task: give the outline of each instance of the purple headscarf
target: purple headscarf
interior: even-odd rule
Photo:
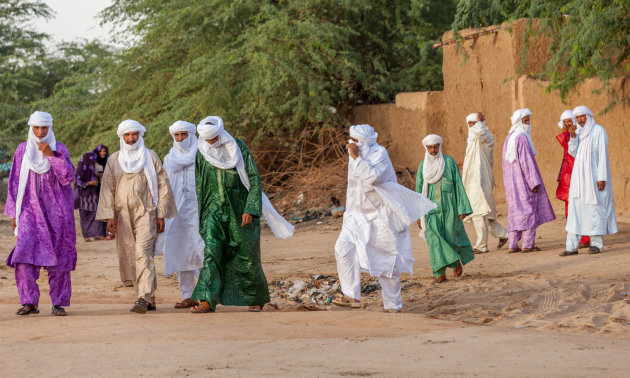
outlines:
[[[109,156],[109,148],[101,143],[97,148],[89,152],[85,153],[77,165],[75,176],[75,187],[77,194],[75,197],[75,209],[78,209],[90,211],[95,211],[97,210],[100,187],[100,181],[98,186],[90,186],[88,183],[97,179],[95,164],[97,162],[104,166]],[[107,152],[106,158],[100,158],[100,152],[104,148]]]

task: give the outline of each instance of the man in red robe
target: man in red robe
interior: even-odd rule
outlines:
[[[565,216],[568,216],[568,202],[571,177],[575,158],[569,154],[568,149],[569,141],[571,137],[575,137],[577,128],[577,123],[574,118],[571,110],[565,110],[562,114],[558,123],[559,128],[563,130],[556,138],[564,150],[563,158],[558,178],[558,185],[555,197],[565,202]],[[586,248],[590,247],[590,239],[588,236],[584,236],[580,241],[579,248]]]

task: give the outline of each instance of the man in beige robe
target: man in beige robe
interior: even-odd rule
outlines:
[[[496,249],[501,248],[508,240],[507,230],[496,221],[496,209],[493,195],[494,181],[492,168],[493,160],[494,140],[493,136],[485,125],[485,116],[481,112],[468,115],[466,119],[468,126],[468,141],[463,168],[462,180],[473,211],[473,213],[466,217],[464,221],[473,223],[478,238],[473,248],[475,254],[488,252],[487,241],[489,232],[494,237],[500,240]]]
[[[117,247],[121,280],[125,286],[134,286],[138,299],[131,310],[143,314],[148,310],[155,310],[156,274],[154,260],[154,246],[157,234],[164,231],[164,218],[171,218],[177,215],[176,205],[168,177],[156,153],[144,146],[143,136],[146,129],[138,121],[126,120],[119,124],[117,132],[120,139],[120,151],[113,153],[108,160],[102,179],[100,195],[96,218],[107,222],[108,231],[116,234]]]

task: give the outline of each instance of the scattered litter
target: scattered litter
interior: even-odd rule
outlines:
[[[344,212],[345,212],[345,208],[344,206],[340,206],[338,207],[334,207],[331,211],[332,216],[338,218],[338,217],[342,217]]]

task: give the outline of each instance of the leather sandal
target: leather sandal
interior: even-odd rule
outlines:
[[[521,249],[519,248],[511,248],[509,249],[508,249],[507,253],[511,254],[512,253],[516,253],[521,252]]]
[[[559,256],[564,257],[568,256],[577,255],[578,253],[577,249],[576,251],[564,251],[559,254]]]
[[[436,278],[435,278],[433,282],[436,283],[442,283],[446,281],[447,279],[445,274],[443,274]]]
[[[55,316],[66,316],[67,314],[65,310],[62,306],[57,305],[53,305],[52,308],[51,313]]]
[[[497,249],[501,249],[508,241],[508,238],[500,238],[497,246]]]
[[[182,309],[183,308],[189,308],[193,307],[199,303],[197,301],[193,301],[189,298],[187,298],[176,304],[175,303],[174,308]]]
[[[460,260],[458,265],[453,269],[453,275],[456,277],[461,277],[463,273],[463,267]]]
[[[201,301],[198,305],[191,308],[191,313],[197,314],[214,312],[210,307],[209,303],[205,301]]]
[[[601,251],[598,247],[592,246],[589,249],[588,254],[599,254]]]
[[[35,305],[28,303],[22,306],[16,313],[18,315],[22,315],[37,314],[40,312],[39,311]]]

